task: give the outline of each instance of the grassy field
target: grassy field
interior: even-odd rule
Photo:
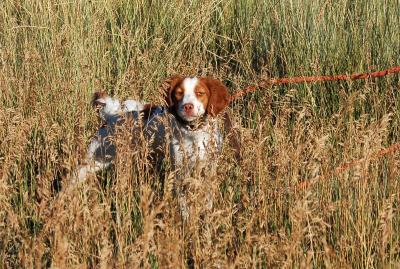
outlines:
[[[400,140],[400,75],[354,82],[335,82],[273,87],[255,92],[233,102],[229,109],[242,136],[243,161],[236,162],[229,146],[224,147],[223,153],[216,161],[218,173],[206,178],[198,174],[187,180],[193,188],[190,222],[182,223],[171,189],[173,175],[167,171],[163,179],[151,172],[144,148],[135,148],[128,152],[120,152],[114,169],[67,192],[58,192],[68,184],[69,176],[84,154],[90,138],[97,126],[97,116],[90,106],[91,94],[101,89],[123,98],[128,96],[161,104],[160,84],[172,74],[211,75],[224,81],[232,93],[263,78],[303,75],[346,74],[384,69],[400,64],[400,0],[336,0],[281,0],[131,1],[78,1],[2,0],[0,7],[0,268],[187,268],[327,268],[400,268],[400,152],[377,159],[371,157],[373,153]],[[214,209],[206,213],[201,199],[206,192],[214,193]],[[340,174],[331,174],[337,166],[363,158],[363,162]],[[297,190],[294,186],[305,181],[316,182],[305,190]],[[120,145],[128,142],[121,137]]]

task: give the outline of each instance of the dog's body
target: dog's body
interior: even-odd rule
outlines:
[[[76,181],[84,181],[89,173],[94,173],[110,166],[116,155],[116,148],[113,138],[117,125],[124,125],[127,121],[131,122],[134,129],[140,129],[149,143],[148,143],[158,162],[169,156],[173,168],[177,173],[176,179],[187,177],[193,170],[205,167],[212,156],[219,152],[222,146],[223,138],[222,117],[216,117],[229,103],[230,97],[225,86],[220,82],[211,78],[192,78],[174,77],[171,82],[166,94],[167,107],[145,105],[132,100],[128,100],[122,103],[102,93],[96,93],[94,97],[94,104],[100,105],[100,116],[105,123],[98,131],[97,135],[93,138],[89,146],[85,165],[81,166],[76,173]]]

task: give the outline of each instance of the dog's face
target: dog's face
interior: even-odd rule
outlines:
[[[183,120],[187,122],[192,122],[206,115],[216,116],[219,113],[230,103],[230,97],[226,87],[219,81],[215,79],[207,77],[185,77],[176,76],[171,79],[170,86],[167,93],[166,99],[169,109]]]

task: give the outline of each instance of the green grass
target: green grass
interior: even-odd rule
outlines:
[[[192,221],[184,226],[177,214],[176,201],[170,189],[173,177],[167,171],[164,186],[156,186],[159,179],[143,161],[144,152],[120,153],[115,169],[64,195],[58,195],[59,184],[66,185],[71,172],[83,157],[90,137],[97,126],[96,115],[89,105],[92,92],[103,89],[122,98],[129,96],[155,103],[163,102],[159,87],[172,74],[211,75],[222,80],[232,93],[265,78],[316,75],[347,74],[379,70],[400,65],[400,1],[299,0],[249,1],[19,1],[3,0],[0,5],[0,267],[9,268],[51,267],[55,268],[102,267],[184,268],[189,265],[188,257],[192,257],[197,268],[269,268],[273,267],[396,268],[400,265],[399,156],[397,152],[378,159],[368,158],[375,152],[400,140],[399,133],[399,74],[365,81],[332,82],[274,87],[251,93],[231,104],[230,108],[245,145],[242,162],[236,164],[227,145],[218,161],[218,173],[210,178],[196,176],[192,182],[202,182],[194,193],[212,192],[216,198],[213,211],[204,215],[201,197],[193,202]],[[341,174],[332,176],[332,171],[343,163],[365,157],[365,162]],[[292,191],[296,183],[323,177],[307,191]]]

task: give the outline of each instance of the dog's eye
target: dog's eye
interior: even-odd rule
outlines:
[[[197,92],[196,95],[198,96],[202,96],[206,93],[202,92]]]
[[[183,92],[181,91],[176,91],[175,94],[176,97],[182,97],[183,96]]]

